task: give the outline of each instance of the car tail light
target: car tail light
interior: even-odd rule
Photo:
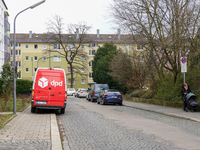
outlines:
[[[92,93],[95,95],[95,92]]]
[[[67,91],[65,91],[65,102],[67,99]]]
[[[82,93],[84,92],[79,92]]]
[[[34,100],[34,90],[32,90],[32,100]]]
[[[104,95],[104,97],[109,97],[111,95]]]
[[[118,97],[122,97],[122,95],[118,95]]]

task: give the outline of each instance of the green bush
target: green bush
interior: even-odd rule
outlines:
[[[34,81],[25,80],[17,79],[16,82],[16,94],[23,93],[30,93],[31,91],[32,86],[33,82]]]
[[[146,94],[145,92],[142,96],[141,94],[141,98],[150,99],[154,98],[153,97],[152,91],[150,90],[146,90]]]

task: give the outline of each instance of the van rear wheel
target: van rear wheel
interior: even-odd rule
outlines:
[[[64,114],[65,112],[65,108],[61,108],[61,114]]]
[[[35,113],[35,109],[37,108],[31,106],[31,113]]]

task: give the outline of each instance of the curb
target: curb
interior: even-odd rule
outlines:
[[[52,150],[62,150],[62,146],[61,142],[60,133],[58,128],[57,119],[56,121],[56,116],[55,114],[51,114],[51,136]]]
[[[124,106],[133,108],[142,110],[147,111],[148,111],[160,114],[165,115],[172,117],[176,117],[177,118],[189,120],[193,121],[198,122],[200,123],[200,120],[195,118],[188,117],[184,116],[171,113],[165,113],[157,111],[146,109],[141,108],[127,105],[125,104],[123,104]]]

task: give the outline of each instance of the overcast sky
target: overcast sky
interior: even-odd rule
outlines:
[[[19,15],[16,20],[16,33],[29,33],[30,30],[34,33],[43,33],[47,32],[45,22],[46,24],[48,20],[53,18],[53,16],[57,15],[62,17],[65,24],[72,23],[77,23],[80,21],[85,21],[87,24],[92,26],[90,33],[92,34],[96,34],[97,29],[100,29],[100,34],[116,34],[118,30],[113,29],[114,25],[108,17],[108,13],[107,8],[110,3],[112,3],[112,0],[46,0],[46,2],[33,9],[29,9]],[[32,5],[42,0],[4,0],[8,9],[10,26],[11,33],[13,34],[14,18],[19,12]]]

